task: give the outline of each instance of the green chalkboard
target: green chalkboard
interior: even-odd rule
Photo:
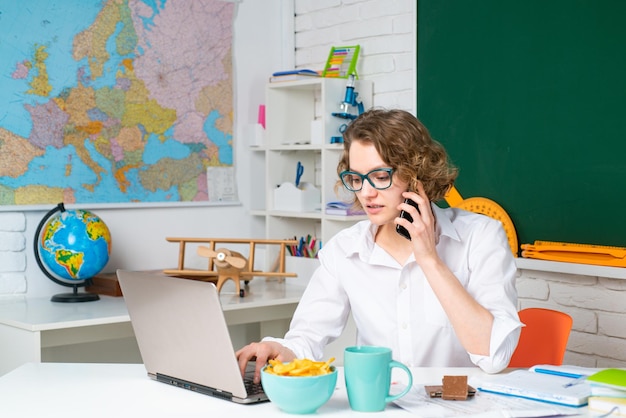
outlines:
[[[626,22],[626,0],[418,0],[417,114],[435,138],[444,144],[460,171],[457,188],[463,197],[488,197],[503,206],[515,224],[520,244],[542,240],[618,246],[626,246]]]

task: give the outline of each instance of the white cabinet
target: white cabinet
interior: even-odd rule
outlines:
[[[311,235],[325,242],[337,232],[366,217],[326,215],[324,209],[327,202],[337,200],[349,200],[352,196],[341,187],[336,195],[337,165],[343,151],[343,143],[331,143],[331,137],[341,137],[342,128],[350,123],[352,119],[333,116],[333,113],[347,113],[355,116],[359,114],[355,102],[362,103],[365,109],[371,108],[372,99],[372,82],[365,80],[357,80],[354,90],[357,94],[356,99],[347,109],[340,107],[346,96],[347,79],[319,78],[269,83],[266,89],[266,129],[261,147],[250,147],[253,151],[251,168],[253,189],[253,214],[264,224],[265,238],[281,239]],[[300,182],[320,190],[320,203],[301,211],[287,210],[275,204],[274,195],[277,188],[286,183],[295,183],[296,171],[298,161],[305,167]]]

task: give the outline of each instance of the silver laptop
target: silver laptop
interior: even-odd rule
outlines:
[[[155,380],[201,393],[240,403],[253,403],[268,400],[260,384],[252,384],[253,363],[249,364],[249,376],[242,378],[222,309],[217,289],[213,283],[201,281],[169,277],[157,272],[139,272],[118,270],[117,274],[143,361],[149,376]]]

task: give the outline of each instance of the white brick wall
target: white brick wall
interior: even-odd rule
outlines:
[[[323,69],[331,46],[361,45],[361,51],[357,67],[359,77],[374,81],[374,106],[393,108],[400,108],[411,111],[415,111],[416,99],[415,85],[416,81],[415,65],[416,61],[415,49],[416,7],[414,0],[371,0],[367,1],[349,0],[295,0],[295,65],[299,68]]]
[[[25,235],[26,227],[26,219],[24,214],[19,212],[0,212],[0,296],[22,294],[26,294],[26,239]]]
[[[530,307],[541,307],[563,311],[572,316],[573,324],[564,361],[565,363],[589,367],[626,367],[626,280],[533,271],[523,271],[517,282],[520,309]]]

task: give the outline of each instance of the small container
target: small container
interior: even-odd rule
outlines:
[[[302,182],[298,189],[293,183],[287,182],[283,182],[279,187],[274,190],[274,210],[283,211],[308,212],[319,210],[321,205],[321,194],[320,190],[310,183]]]

